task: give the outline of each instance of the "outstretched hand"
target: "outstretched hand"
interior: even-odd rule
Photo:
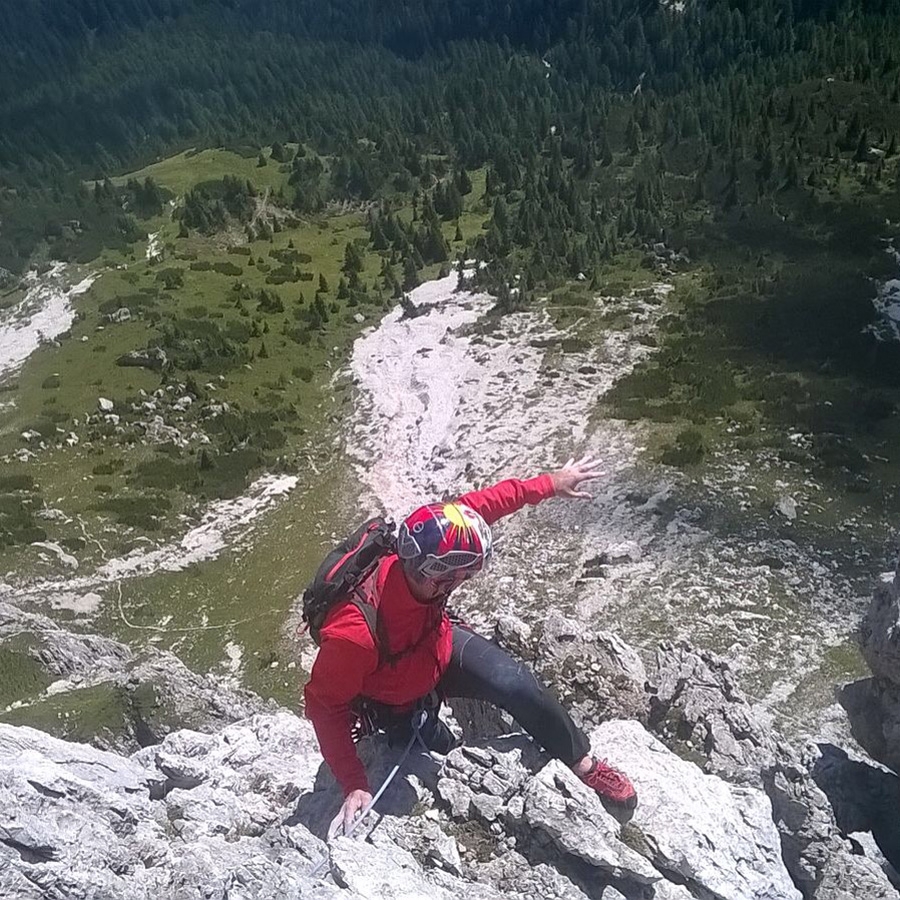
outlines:
[[[559,470],[550,474],[554,487],[554,492],[556,496],[578,499],[592,499],[592,495],[586,491],[577,489],[580,484],[587,480],[596,478],[603,474],[600,470],[602,463],[599,459],[594,459],[591,455],[587,455],[578,460],[571,459]]]

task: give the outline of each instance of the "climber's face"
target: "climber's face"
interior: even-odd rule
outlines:
[[[416,573],[404,566],[403,569],[410,592],[418,602],[430,604],[444,602],[455,587],[465,579],[461,578],[452,579],[439,579],[418,577]]]

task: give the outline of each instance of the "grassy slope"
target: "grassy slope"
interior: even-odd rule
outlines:
[[[59,349],[47,348],[33,355],[20,375],[15,408],[0,419],[0,455],[23,445],[20,433],[32,428],[74,430],[83,441],[76,447],[59,447],[39,453],[34,462],[7,464],[6,472],[33,475],[47,503],[61,507],[68,515],[92,516],[99,494],[123,496],[136,487],[136,465],[160,457],[159,447],[125,446],[111,434],[92,440],[84,427],[85,416],[96,412],[99,396],[115,401],[117,413],[127,414],[143,389],[148,395],[163,384],[159,374],[144,369],[116,367],[115,359],[126,351],[141,348],[158,332],[158,325],[148,323],[146,311],[161,317],[161,322],[180,320],[211,322],[224,329],[234,324],[253,325],[269,332],[246,340],[245,347],[255,357],[249,365],[238,365],[221,374],[205,371],[175,373],[168,382],[183,383],[188,373],[210,400],[224,400],[244,410],[280,408],[291,420],[278,424],[288,439],[281,455],[291,464],[299,451],[306,453],[320,421],[321,385],[338,361],[340,351],[360,328],[352,317],[360,312],[369,320],[381,314],[380,303],[348,309],[342,300],[327,329],[302,346],[282,332],[298,327],[297,310],[301,291],[309,304],[321,273],[331,286],[329,302],[334,300],[346,243],[367,239],[362,213],[318,217],[247,246],[253,258],[275,268],[270,252],[286,248],[289,241],[313,260],[300,268],[312,274],[312,281],[272,286],[257,266],[248,265],[247,257],[229,253],[222,237],[175,239],[177,226],[167,215],[142,224],[165,246],[165,260],[156,263],[145,258],[146,245],[139,244],[126,253],[108,252],[87,269],[102,273],[91,291],[78,301],[78,320]],[[287,172],[273,163],[259,169],[255,162],[224,150],[182,154],[135,174],[142,178],[149,174],[177,195],[196,183],[235,173],[273,190],[286,186]],[[223,464],[203,476],[204,484],[187,492],[170,493],[173,515],[192,506],[199,495],[226,496],[237,492],[246,479]],[[254,292],[263,287],[278,294],[286,308],[283,313],[259,313],[251,300],[242,314],[236,310],[230,293],[237,280]],[[191,263],[234,263],[244,270],[238,277],[191,269]],[[184,286],[172,291],[160,290],[159,272],[174,269],[183,273]],[[461,224],[466,239],[482,225],[484,212],[470,207]],[[376,282],[382,259],[369,252],[361,279],[371,286]],[[122,305],[136,313],[130,322],[111,324],[102,311]],[[146,306],[141,304],[141,292],[160,291]],[[195,458],[196,448],[174,456],[182,462]],[[300,366],[314,372],[311,383],[297,374]],[[480,195],[476,177],[476,189],[468,199],[474,208]],[[59,375],[59,387],[43,387],[54,375]],[[447,222],[447,237],[452,240],[454,227]],[[259,356],[263,343],[268,359]]]
[[[102,273],[91,290],[77,301],[78,320],[59,348],[43,347],[28,360],[12,393],[17,408],[0,414],[0,455],[25,445],[19,433],[56,415],[60,427],[83,438],[77,446],[49,448],[27,463],[4,463],[3,478],[31,477],[34,488],[14,493],[15,482],[0,483],[0,491],[20,513],[85,560],[97,561],[141,544],[147,535],[157,540],[187,527],[178,514],[202,509],[205,498],[237,494],[254,472],[219,459],[200,485],[175,485],[174,476],[198,477],[197,447],[187,451],[125,443],[109,426],[90,439],[84,424],[86,415],[96,413],[98,396],[113,400],[125,423],[131,401],[141,401],[163,384],[159,373],[114,365],[119,354],[145,346],[160,326],[147,319],[148,311],[161,316],[161,322],[177,319],[268,325],[268,333],[248,339],[254,360],[219,374],[209,372],[173,373],[168,383],[183,383],[189,373],[207,401],[225,401],[245,411],[279,408],[291,414],[276,425],[286,438],[286,445],[267,455],[301,478],[292,499],[264,522],[265,538],[189,573],[165,573],[124,585],[102,609],[100,629],[125,639],[159,642],[178,651],[188,663],[202,670],[222,664],[224,643],[231,640],[244,647],[247,683],[288,703],[294,699],[295,679],[285,675],[281,634],[286,612],[340,524],[335,505],[347,478],[339,459],[335,458],[329,435],[348,386],[332,386],[331,377],[360,327],[351,317],[361,311],[370,323],[383,313],[380,304],[347,308],[343,300],[324,331],[302,346],[281,332],[299,324],[295,312],[301,290],[310,303],[320,273],[327,277],[333,301],[347,242],[367,238],[363,213],[318,216],[248,246],[254,260],[270,262],[269,251],[286,248],[289,241],[313,259],[300,267],[313,274],[313,281],[272,286],[246,256],[229,253],[224,237],[176,239],[178,227],[167,214],[142,224],[166,248],[163,261],[147,261],[145,241],[123,253],[108,251],[86,269]],[[274,163],[258,169],[255,160],[222,150],[181,154],[134,174],[139,178],[150,175],[177,196],[198,183],[232,173],[251,179],[259,189],[286,187],[287,173]],[[286,307],[284,313],[258,313],[253,302],[245,304],[249,316],[241,316],[230,299],[234,281],[277,292]],[[487,213],[480,205],[485,173],[473,172],[474,187],[460,224],[466,241],[479,231]],[[183,271],[184,287],[159,293],[147,307],[133,302],[142,290],[159,290],[159,272],[175,268]],[[27,572],[37,563],[34,549],[19,546],[0,551],[5,571]],[[30,519],[30,511],[44,504],[62,509],[73,521],[68,524]],[[242,276],[191,270],[191,263],[229,262],[241,266]],[[120,300],[136,314],[129,323],[111,324],[100,310],[117,306]],[[111,497],[115,503],[135,498],[137,511],[113,513],[96,508]],[[380,271],[381,257],[368,252],[362,280],[372,285]],[[80,519],[99,544],[83,541]],[[59,375],[59,388],[41,387],[52,375]],[[445,223],[453,252],[455,223]],[[146,513],[159,513],[159,521],[148,520]],[[264,341],[269,358],[258,356]]]

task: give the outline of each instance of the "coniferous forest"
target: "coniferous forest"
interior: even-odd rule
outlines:
[[[900,219],[900,0],[563,0],[559,2],[304,0],[115,0],[25,0],[0,9],[0,267],[19,274],[34,257],[91,260],[104,247],[122,248],[143,235],[140,219],[160,212],[169,196],[150,180],[115,185],[108,179],[188,148],[223,147],[291,173],[276,200],[299,221],[340,203],[366,212],[370,248],[383,255],[382,288],[397,298],[418,283],[423,266],[450,265],[461,255],[483,261],[476,278],[496,293],[501,313],[574,279],[599,287],[619,259],[663,246],[714,271],[701,286],[704,302],[686,310],[686,332],[660,355],[675,381],[656,388],[633,381],[617,390],[618,411],[638,417],[671,415],[671,397],[694,397],[700,418],[722,365],[731,365],[745,348],[895,388],[900,382],[898,343],[874,343],[865,333],[872,305],[858,300],[888,261],[878,255],[886,224]],[[249,230],[256,190],[252,183],[227,177],[189,190],[174,211],[182,234],[212,235],[232,223]],[[442,228],[457,221],[476,170],[484,173],[484,228],[452,249]],[[347,259],[333,303],[356,297],[360,259]],[[705,376],[680,367],[681,358],[713,360]],[[697,344],[690,334],[719,332],[715,346]],[[267,283],[294,277],[287,263]],[[412,205],[413,223],[399,215]],[[329,315],[323,302],[316,323]]]
[[[334,159],[326,185],[298,164],[294,203],[301,211],[333,196],[370,200],[398,188],[430,190],[437,180],[428,162],[439,156],[457,170],[489,165],[489,192],[497,206],[481,252],[492,259],[515,258],[535,283],[550,275],[587,273],[632,239],[658,239],[696,211],[762,203],[787,191],[813,195],[833,187],[855,165],[870,163],[865,180],[897,179],[889,166],[900,128],[900,7],[898,0],[689,0],[684,4],[606,0],[559,2],[308,2],[304,0],[126,0],[57,4],[47,0],[25,0],[0,10],[0,265],[18,270],[39,240],[53,240],[66,217],[127,238],[130,224],[121,210],[93,208],[80,179],[101,177],[191,146],[250,147],[293,140]]]

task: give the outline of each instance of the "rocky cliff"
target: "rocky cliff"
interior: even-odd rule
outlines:
[[[504,718],[458,703],[453,715],[468,739],[445,758],[414,754],[357,837],[324,842],[328,824],[341,803],[340,793],[320,758],[309,722],[284,710],[261,711],[247,695],[193,675],[194,724],[215,732],[158,729],[157,741],[132,753],[120,737],[120,752],[63,740],[25,726],[0,725],[0,896],[7,898],[348,898],[574,898],[686,900],[779,900],[895,897],[888,866],[868,832],[852,838],[817,780],[830,768],[823,748],[791,749],[757,719],[724,661],[682,645],[662,645],[653,660],[643,660],[613,634],[586,631],[581,624],[552,615],[538,630],[507,616],[498,625],[498,637],[556,685],[587,731],[595,752],[630,773],[642,800],[629,820],[616,819],[563,765],[547,759]],[[397,755],[375,737],[360,745],[374,784],[391,769]],[[90,647],[120,661],[108,668],[141,671],[114,641]],[[40,632],[42,623],[10,610],[2,611],[21,631]],[[180,691],[171,679],[155,685],[160,702]],[[83,650],[91,641],[74,638]]]

